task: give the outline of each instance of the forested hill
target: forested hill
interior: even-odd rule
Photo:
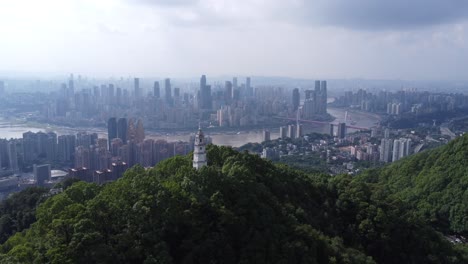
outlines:
[[[410,206],[419,216],[441,231],[447,234],[455,233],[468,237],[468,134],[442,147],[412,156],[381,169],[368,171],[358,178],[359,180],[377,185],[388,190],[395,199],[400,199]]]
[[[190,156],[171,158],[146,171],[140,167],[135,167],[126,172],[124,177],[115,182],[102,186],[80,182],[74,184],[62,193],[47,199],[36,210],[36,222],[29,228],[10,237],[0,248],[0,262],[5,263],[369,263],[468,263],[468,253],[465,248],[453,245],[398,199],[388,196],[388,188],[354,179],[345,175],[331,178],[325,175],[305,174],[281,165],[275,165],[256,156],[237,152],[229,148],[210,146],[208,150],[209,165],[198,171],[193,169]]]

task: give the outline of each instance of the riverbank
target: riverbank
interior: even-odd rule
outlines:
[[[279,128],[281,125],[275,124],[270,126],[265,126],[234,128],[219,130],[212,128],[203,128],[205,134],[211,137],[214,144],[237,147],[241,146],[247,143],[257,143],[263,141],[263,129],[269,129],[271,139],[275,139],[279,137]],[[103,127],[94,128],[80,127],[72,127],[60,126],[49,124],[38,124],[34,122],[8,122],[11,120],[0,120],[0,138],[21,138],[23,133],[29,131],[36,132],[41,131],[50,132],[54,132],[60,135],[74,134],[84,131],[93,133],[97,133],[100,137],[107,138],[107,129]],[[178,141],[188,141],[190,136],[196,132],[196,129],[172,130],[165,131],[146,129],[146,138],[157,140]],[[353,110],[351,115],[356,122],[356,126],[370,128],[380,121],[381,117],[371,113]],[[329,133],[329,126],[326,124],[309,124],[303,123],[304,133]],[[344,118],[347,109],[333,108],[329,108],[329,114],[335,118],[334,122],[344,122]]]

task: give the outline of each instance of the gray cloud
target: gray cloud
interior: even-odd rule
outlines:
[[[268,1],[248,0],[238,0],[234,2],[217,2],[218,8],[214,9],[215,1],[211,0],[137,0],[137,2],[157,7],[173,7],[186,8],[198,14],[200,19],[208,21],[225,19],[230,16],[230,9],[235,8],[246,13],[257,13],[259,17],[267,17],[272,20],[310,25],[328,25],[361,30],[393,30],[410,29],[457,22],[468,18],[468,0],[462,0],[300,0],[290,1],[272,0]],[[218,6],[225,6],[225,10]],[[242,15],[241,11],[236,15]]]
[[[457,22],[468,18],[468,1],[464,0],[362,0],[314,0],[316,1],[304,2],[304,8],[301,14],[301,18],[305,21],[310,22],[356,29],[374,30],[401,29],[409,29]]]
[[[193,5],[200,1],[198,0],[131,0],[133,1],[127,0],[130,3],[134,3],[150,5],[159,6],[169,6],[167,7],[174,6],[184,6]]]

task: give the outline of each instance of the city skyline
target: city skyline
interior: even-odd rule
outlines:
[[[151,76],[193,77],[202,72],[211,76],[231,75],[248,76],[288,76],[296,78],[349,78],[427,80],[466,80],[468,49],[466,43],[468,39],[468,3],[459,0],[397,1],[375,3],[369,0],[349,1],[338,0],[292,1],[294,2],[250,0],[232,2],[207,0],[149,1],[107,0],[102,1],[52,0],[36,1],[21,0],[3,3],[0,12],[0,33],[2,37],[0,48],[0,76],[14,73],[59,74],[74,72],[92,76],[139,76],[143,78]]]

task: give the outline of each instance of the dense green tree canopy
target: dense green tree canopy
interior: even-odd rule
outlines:
[[[401,161],[380,169],[367,171],[356,180],[372,183],[386,189],[395,198],[403,201],[423,219],[444,233],[455,233],[468,236],[468,135],[457,139],[442,147],[411,156]]]
[[[36,206],[41,202],[45,200],[48,190],[44,188],[32,187],[34,188],[29,188],[17,193],[12,194],[10,197],[0,203],[0,243],[4,242],[13,234],[21,231],[29,227],[32,223],[36,221],[35,214]]]
[[[230,148],[210,146],[208,150],[209,165],[198,170],[192,169],[191,156],[170,158],[147,171],[138,166],[129,170],[118,181],[102,186],[81,182],[77,182],[63,192],[46,200],[36,211],[37,221],[28,229],[14,235],[0,247],[0,260],[6,263],[290,263],[464,263],[468,261],[467,254],[456,248],[409,209],[398,199],[389,196],[389,190],[379,185],[354,179],[346,175],[330,178],[326,175],[300,173],[284,165],[275,165],[256,156],[237,152]]]

